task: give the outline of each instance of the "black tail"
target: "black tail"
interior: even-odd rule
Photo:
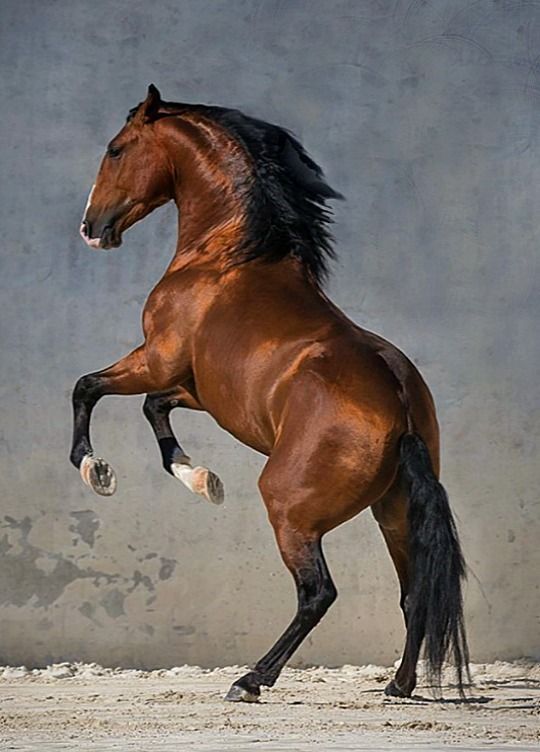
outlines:
[[[468,664],[469,656],[464,625],[461,583],[465,576],[465,566],[455,524],[445,490],[436,478],[426,445],[417,434],[409,433],[402,437],[400,449],[400,459],[404,477],[410,487],[409,504],[410,554],[411,558],[411,586],[408,598],[407,623],[408,640],[417,655],[423,641],[428,681],[439,690],[441,685],[441,669],[446,659],[452,660],[456,668],[458,687],[462,697],[464,676],[470,681]]]

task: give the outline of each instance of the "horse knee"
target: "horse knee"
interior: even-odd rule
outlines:
[[[143,413],[147,420],[152,421],[155,415],[156,411],[156,399],[150,395],[147,395],[144,401],[142,408]]]
[[[81,403],[86,404],[96,402],[103,393],[103,389],[102,380],[100,376],[96,374],[87,374],[80,377],[76,383],[73,391],[72,398],[74,404]]]
[[[148,394],[145,399],[142,409],[145,416],[150,422],[157,417],[165,416],[173,409],[180,406],[180,400],[169,395],[155,394]]]

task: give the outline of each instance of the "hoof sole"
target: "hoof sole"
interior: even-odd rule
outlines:
[[[218,476],[211,471],[204,469],[204,479],[202,485],[202,490],[198,491],[209,501],[214,504],[219,505],[224,502],[224,487],[222,482]]]
[[[97,494],[103,496],[110,496],[115,493],[117,486],[117,481],[115,473],[111,466],[104,459],[87,456],[83,460],[80,466],[80,473],[83,481]]]
[[[260,698],[260,694],[255,694],[251,692],[240,686],[233,684],[230,688],[227,694],[224,699],[229,702],[244,702],[253,703],[258,702]]]
[[[384,693],[387,696],[394,697],[407,698],[411,696],[411,692],[407,693],[403,690],[399,688],[399,687],[394,680],[391,680],[385,688]]]
[[[209,501],[217,505],[222,504],[224,500],[224,488],[223,484],[217,475],[206,468],[200,466],[193,468],[189,464],[179,463],[172,463],[170,467],[171,473],[194,493],[203,496]]]

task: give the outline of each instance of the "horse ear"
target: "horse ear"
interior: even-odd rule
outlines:
[[[160,92],[154,84],[150,84],[148,88],[147,97],[139,106],[135,114],[133,119],[141,124],[152,122],[156,117],[159,111],[161,103],[161,99]]]

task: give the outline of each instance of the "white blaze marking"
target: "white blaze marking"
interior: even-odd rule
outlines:
[[[91,189],[89,194],[83,215],[83,221],[89,206],[90,208],[92,198],[95,188],[95,184],[94,184]]]
[[[84,226],[81,222],[80,229],[80,234],[83,239],[87,245],[93,248],[100,248],[100,238],[89,238],[84,232]],[[83,223],[89,208],[91,204],[92,197],[95,189],[95,183],[91,189],[89,194],[83,215]]]

